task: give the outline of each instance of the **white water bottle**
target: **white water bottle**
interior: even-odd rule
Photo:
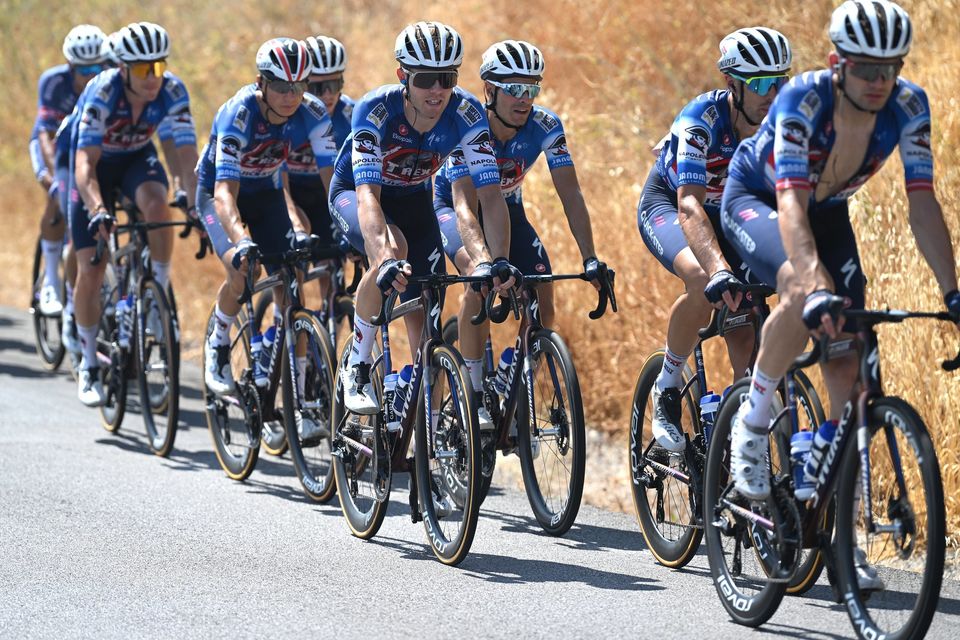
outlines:
[[[811,482],[816,483],[822,461],[830,447],[836,431],[837,422],[833,420],[827,420],[819,427],[814,436],[812,445],[804,469],[804,476]]]
[[[513,363],[514,355],[514,350],[511,346],[503,350],[498,365],[496,375],[493,381],[494,388],[501,397],[505,396],[509,388],[509,372]]]
[[[118,330],[118,343],[122,348],[127,349],[130,347],[130,339],[132,331],[132,321],[133,301],[132,294],[118,300],[115,310],[115,314]]]
[[[263,339],[261,333],[255,333],[251,339],[251,359],[253,366],[253,377],[255,385],[259,387],[266,387],[268,380],[268,376],[263,372],[261,364],[262,344]]]
[[[402,420],[404,416],[404,407],[410,381],[412,377],[413,366],[408,364],[403,367],[400,372],[397,379],[394,395],[393,410],[396,421],[396,429],[399,429]],[[388,430],[391,425],[388,424]]]
[[[259,373],[262,377],[260,382],[256,382],[257,386],[264,387],[268,384],[272,370],[274,345],[274,341],[276,337],[276,327],[271,325],[263,335],[261,344]]]
[[[399,374],[395,372],[391,372],[384,377],[383,388],[383,405],[387,429],[389,431],[396,431],[399,427],[399,420],[396,415],[394,399],[398,382]]]

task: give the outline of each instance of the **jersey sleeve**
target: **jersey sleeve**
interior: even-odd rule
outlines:
[[[315,157],[317,166],[321,168],[332,167],[336,161],[337,149],[332,122],[330,117],[321,101],[306,93],[303,104],[306,109],[308,138]]]
[[[386,124],[389,118],[389,114],[385,96],[376,96],[369,100],[363,100],[354,108],[351,125],[352,135],[351,163],[354,182],[356,186],[363,184],[382,185],[382,170],[383,158],[382,141]]]
[[[899,143],[900,153],[905,172],[905,182],[907,192],[923,190],[933,191],[933,157],[931,147],[931,116],[927,97],[923,89],[914,85],[902,87],[895,99],[897,104],[898,118],[901,128]]]
[[[676,141],[676,159],[677,187],[686,185],[707,186],[707,159],[709,151],[714,142],[714,126],[720,118],[715,105],[694,101],[685,106],[675,120],[671,128],[671,135]]]
[[[38,83],[38,98],[37,113],[35,123],[35,131],[56,131],[60,121],[64,115],[59,110],[54,101],[60,85],[64,82],[64,77],[60,74],[43,74]]]
[[[500,182],[495,150],[489,128],[489,123],[482,107],[477,99],[470,96],[464,96],[456,111],[455,119],[460,137],[460,147],[463,152],[465,164],[474,185],[478,188],[491,185],[499,186]]]
[[[101,146],[104,138],[106,127],[106,122],[121,92],[119,88],[111,80],[112,74],[102,73],[91,81],[97,83],[94,87],[90,88],[77,125],[77,138],[76,143],[78,149]]]
[[[182,81],[174,75],[170,74],[165,76],[165,81],[163,90],[168,107],[168,114],[161,123],[168,121],[172,138],[176,147],[189,145],[196,146],[196,136],[195,125],[190,108],[190,103],[188,91]]]
[[[216,147],[215,154],[215,181],[241,181],[241,166],[240,162],[243,149],[248,145],[251,115],[247,106],[242,103],[228,102],[216,116],[213,129]]]
[[[458,146],[451,153],[444,164],[441,170],[445,177],[451,184],[462,178],[464,178],[470,175],[462,148]]]
[[[537,107],[532,117],[537,126],[541,141],[541,150],[545,157],[550,170],[566,166],[573,166],[573,161],[567,147],[567,143],[562,123],[559,117],[554,113],[541,107]]]
[[[173,138],[172,124],[171,120],[172,120],[171,116],[167,116],[158,124],[157,135],[162,142],[165,142]]]
[[[809,144],[815,128],[815,124],[823,109],[823,102],[817,92],[816,86],[802,83],[786,84],[782,92],[778,95],[775,115],[773,155],[776,191],[794,188],[809,190],[811,186],[809,164]]]

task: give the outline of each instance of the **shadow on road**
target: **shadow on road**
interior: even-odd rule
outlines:
[[[488,509],[481,507],[480,517],[487,517],[501,522],[503,531],[543,536],[556,541],[559,545],[574,549],[591,550],[612,549],[616,550],[641,551],[647,548],[640,532],[589,525],[574,524],[570,531],[560,538],[556,538],[545,532],[533,516],[512,514]]]
[[[32,355],[36,353],[36,348],[34,344],[25,342],[20,340],[13,340],[5,338],[0,338],[0,352],[9,350],[12,351],[18,351],[23,353]]]
[[[35,368],[27,367],[7,362],[0,363],[0,375],[9,375],[14,377],[36,379],[41,378],[52,379],[56,377],[55,374]]]

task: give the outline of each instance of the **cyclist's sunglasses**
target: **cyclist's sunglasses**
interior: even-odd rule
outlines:
[[[765,76],[743,77],[730,73],[731,76],[745,83],[748,88],[754,93],[760,96],[766,96],[773,88],[778,90],[788,81],[788,76],[784,74]]]
[[[335,79],[309,83],[308,89],[311,94],[318,96],[328,92],[336,94],[340,92],[344,85],[344,81],[341,77],[340,79]]]
[[[90,64],[88,65],[74,66],[75,71],[81,75],[88,76],[99,74],[104,68],[104,64]]]
[[[902,60],[894,62],[882,63],[863,62],[855,61],[844,58],[842,61],[852,75],[867,82],[873,82],[880,78],[886,81],[896,78],[899,74],[904,64]]]
[[[127,66],[131,75],[141,79],[146,79],[152,73],[156,78],[161,78],[168,65],[165,60],[156,60],[158,61],[129,63]]]
[[[503,83],[491,80],[488,80],[489,83],[502,90],[513,98],[520,99],[524,97],[528,97],[532,100],[538,96],[542,88],[539,84],[517,83]]]
[[[408,71],[407,75],[413,86],[422,89],[429,89],[439,82],[441,89],[450,89],[456,86],[458,82],[458,71],[440,71],[436,72],[430,71]]]
[[[293,93],[299,95],[301,95],[306,92],[308,83],[305,81],[291,82],[280,80],[269,80],[266,86],[271,91],[280,94],[286,94]]]

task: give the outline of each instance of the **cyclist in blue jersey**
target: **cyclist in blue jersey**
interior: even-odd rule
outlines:
[[[552,274],[549,257],[536,231],[527,219],[522,198],[522,181],[541,153],[545,156],[558,195],[581,254],[586,272],[598,274],[601,264],[596,257],[589,213],[584,202],[561,120],[554,112],[533,103],[540,92],[545,63],[542,51],[526,41],[506,40],[490,46],[483,54],[480,71],[500,178],[500,185],[510,213],[509,261],[525,275]],[[470,223],[474,215],[476,197],[463,154],[458,149],[449,158],[435,178],[434,206],[443,238],[445,252],[461,273],[469,273],[479,266],[490,266],[492,258],[481,234],[461,236],[458,224]],[[482,355],[489,324],[475,326],[468,320],[479,311],[483,299],[470,286],[463,297],[459,316],[460,348],[470,373],[475,392],[482,391]],[[537,286],[541,318],[544,326],[552,326],[554,314],[553,284]],[[481,428],[492,428],[492,421],[481,403],[479,410]]]
[[[202,153],[198,171],[197,200],[202,220],[213,246],[226,269],[226,277],[217,297],[214,329],[205,344],[205,383],[212,393],[230,393],[235,387],[230,362],[230,328],[240,308],[237,299],[244,292],[245,277],[249,268],[248,252],[257,247],[265,253],[279,253],[304,246],[311,241],[290,194],[288,178],[282,169],[296,140],[308,140],[318,169],[320,188],[328,187],[336,151],[329,117],[321,101],[305,91],[312,66],[306,44],[291,38],[274,38],[261,45],[256,55],[257,83],[245,86],[219,108],[213,123],[209,140]],[[321,427],[310,420],[301,420],[298,414],[298,425],[304,438],[315,437]],[[306,360],[305,343],[298,346],[296,367],[301,371],[297,381],[305,380]],[[282,306],[285,292],[277,291],[275,300]]]
[[[828,31],[835,48],[829,55],[829,69],[804,73],[782,88],[759,132],[740,146],[734,157],[722,204],[723,230],[752,270],[763,280],[776,283],[781,302],[766,322],[749,397],[733,420],[731,468],[738,492],[749,499],[762,500],[769,494],[767,423],[772,394],[790,363],[801,351],[810,333],[846,338],[854,329],[835,308],[844,302],[856,309],[864,306],[865,281],[848,210],[848,199],[879,169],[898,145],[904,167],[910,226],[918,246],[936,278],[948,310],[960,320],[960,308],[954,251],[933,186],[933,162],[930,137],[931,115],[924,89],[898,76],[913,39],[910,18],[902,8],[887,0],[850,0],[834,11]],[[831,360],[821,368],[831,401],[830,416],[836,418],[857,377],[858,358],[848,357]],[[882,588],[882,579],[868,575],[858,566],[859,577]]]
[[[514,285],[516,272],[505,257],[509,242],[508,212],[499,188],[499,178],[487,119],[481,103],[474,96],[456,86],[463,53],[462,39],[453,28],[437,22],[420,22],[406,27],[397,37],[395,49],[399,85],[386,85],[364,96],[354,108],[351,134],[338,155],[331,191],[331,212],[347,239],[357,251],[366,254],[372,268],[364,274],[356,295],[355,338],[347,366],[340,370],[346,407],[354,413],[369,414],[378,411],[369,376],[376,331],[369,321],[379,310],[380,292],[400,291],[403,300],[419,296],[419,286],[408,286],[406,275],[445,271],[441,236],[433,209],[430,179],[457,146],[461,147],[479,199],[489,220],[488,240],[501,257],[484,274],[494,273],[498,289]],[[423,323],[423,313],[404,316],[411,348],[419,344]]]
[[[105,239],[114,220],[111,211],[115,189],[134,202],[148,222],[162,222],[171,219],[167,203],[167,175],[158,159],[151,138],[163,119],[170,118],[177,151],[182,183],[192,188],[196,179],[189,169],[196,164],[196,137],[187,91],[181,80],[165,70],[170,48],[169,36],[161,26],[147,22],[131,23],[119,32],[114,43],[114,51],[121,64],[119,68],[103,72],[88,85],[82,111],[75,120],[72,140],[75,189],[78,197],[70,203],[71,233],[78,259],[78,275],[75,294],[76,323],[83,353],[78,379],[80,400],[89,407],[102,404],[104,398],[98,375],[96,356],[96,333],[101,310],[99,293],[106,264],[90,265],[98,235]],[[150,231],[149,239],[154,277],[162,287],[168,286],[173,240],[172,228]]]
[[[60,259],[66,231],[66,186],[69,163],[57,158],[55,135],[62,121],[73,109],[80,94],[91,79],[104,69],[104,57],[101,50],[106,36],[97,26],[83,24],[72,28],[64,40],[62,50],[67,63],[47,69],[41,76],[38,85],[38,98],[37,113],[29,144],[30,156],[36,178],[47,196],[45,209],[40,222],[40,235],[45,267],[44,279],[40,294],[39,309],[42,313],[51,315],[61,313],[65,303],[60,298],[61,285],[59,271]],[[68,275],[68,297],[72,295],[73,281]],[[75,272],[75,265],[67,271]]]
[[[670,309],[663,365],[652,391],[653,407],[652,432],[659,445],[670,451],[682,451],[686,445],[680,420],[683,367],[698,338],[698,329],[708,323],[713,306],[727,305],[732,313],[738,310],[741,295],[732,288],[749,278],[739,256],[721,232],[719,207],[729,162],[739,142],[755,133],[791,69],[792,53],[788,39],[778,31],[763,27],[738,29],[720,41],[721,56],[716,65],[726,77],[727,88],[702,94],[686,105],[674,121],[645,184],[638,207],[638,226],[646,246],[664,267],[683,281],[685,289]],[[735,377],[744,375],[754,344],[752,331],[729,331],[725,337]]]

